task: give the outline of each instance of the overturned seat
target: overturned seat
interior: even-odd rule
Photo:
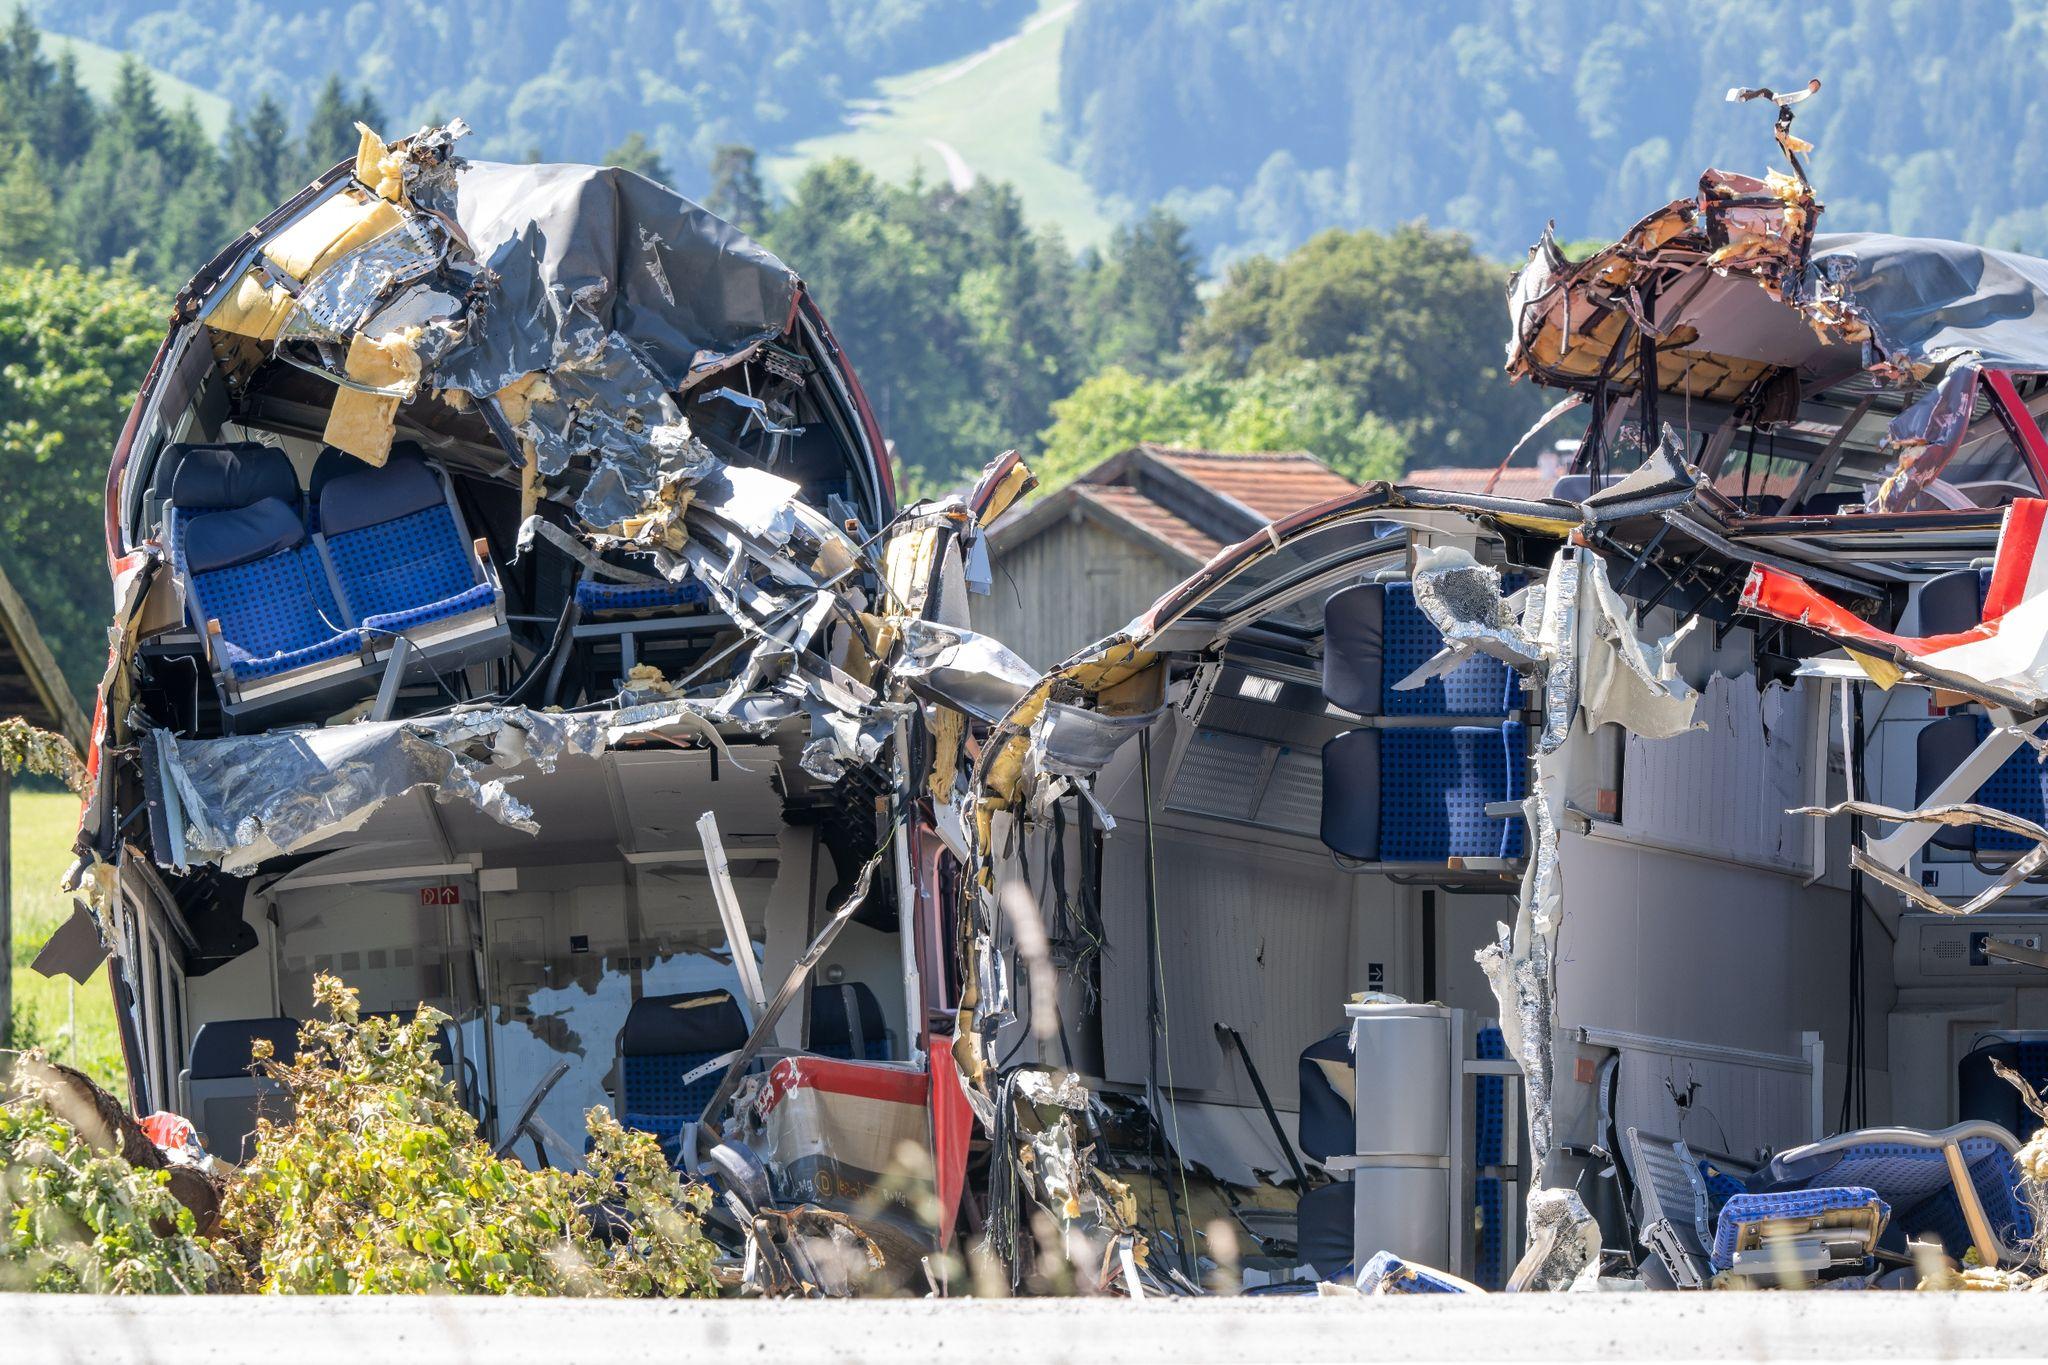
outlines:
[[[721,990],[644,997],[633,1004],[619,1036],[616,1091],[624,1126],[657,1134],[673,1162],[680,1164],[690,1155],[685,1131],[699,1120],[726,1074],[727,1067],[714,1067],[691,1079],[692,1074],[742,1046],[749,1028],[732,993]]]
[[[172,447],[163,458],[173,463],[165,528],[174,570],[184,592],[188,619],[199,635],[226,712],[236,716],[361,688],[369,666],[362,633],[351,627],[333,591],[319,552],[305,532],[297,476],[284,452],[252,443]]]
[[[814,986],[810,1000],[809,1051],[822,1055],[848,1060],[889,1060],[890,1044],[881,1006],[873,991],[862,982],[837,983]]]
[[[1658,1288],[1700,1289],[1706,1286],[1714,1274],[1708,1247],[1719,1212],[1727,1200],[1745,1189],[1740,1177],[1696,1155],[1683,1140],[1648,1133],[1632,1126],[1626,1130],[1626,1164],[1634,1199],[1634,1221],[1638,1240],[1649,1256],[1640,1263],[1647,1282]]]
[[[209,1153],[238,1164],[253,1156],[253,1139],[259,1117],[282,1123],[290,1117],[291,1105],[284,1085],[257,1074],[253,1068],[253,1047],[260,1040],[271,1044],[273,1060],[287,1065],[296,1058],[299,1022],[288,1017],[211,1021],[200,1026],[193,1039],[188,1067],[180,1075],[184,1109]]]
[[[469,537],[445,477],[428,463],[415,444],[401,443],[382,467],[370,467],[337,450],[323,453],[312,478],[320,539],[335,577],[341,607],[382,660],[399,661],[406,673],[445,673],[506,653],[510,635],[490,560]]]
[[[1861,1269],[1867,1267],[1887,1224],[1891,1209],[1872,1189],[1858,1186],[1820,1186],[1774,1193],[1739,1193],[1729,1198],[1719,1211],[1711,1259],[1713,1270],[1741,1276],[1784,1281],[1799,1281],[1842,1268]]]
[[[1866,1188],[1890,1206],[1894,1223],[1906,1236],[1938,1238],[1947,1254],[1959,1261],[1975,1245],[1985,1264],[2018,1264],[2034,1231],[2030,1209],[2018,1189],[2017,1140],[2004,1129],[1989,1123],[1971,1122],[1932,1132],[1905,1128],[1873,1128],[1842,1134],[1780,1153],[1749,1182],[1750,1193],[1779,1193],[1825,1186]]]

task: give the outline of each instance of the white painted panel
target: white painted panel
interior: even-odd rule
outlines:
[[[1343,1024],[1342,1002],[1350,990],[1350,937],[1356,879],[1334,871],[1326,858],[1162,825],[1156,832],[1165,1026],[1160,1055],[1160,1083],[1245,1105],[1257,1100],[1234,1053],[1226,1056],[1213,1027],[1220,1020],[1241,1030],[1277,1106],[1291,1110],[1296,1104],[1296,1069],[1301,1048]],[[1105,1063],[1109,1079],[1139,1084],[1148,1072],[1148,1043],[1143,824],[1138,820],[1122,824],[1105,848],[1105,922],[1110,948],[1103,975]]]
[[[1810,1139],[1810,1080],[1807,1074],[1731,1061],[1693,1057],[1652,1050],[1623,1049],[1615,1103],[1619,1126],[1665,1137],[1680,1137],[1696,1149],[1750,1158],[1763,1146],[1781,1150]]]
[[[1707,683],[1696,715],[1709,728],[1663,740],[1628,739],[1622,791],[1622,831],[1633,838],[1743,862],[1791,870],[1809,868],[1814,831],[1812,818],[1787,814],[1792,807],[1814,803],[1820,796],[1813,769],[1818,725],[1826,724],[1825,694],[1811,682],[1790,690],[1772,683],[1759,693],[1753,677],[1716,674]]]

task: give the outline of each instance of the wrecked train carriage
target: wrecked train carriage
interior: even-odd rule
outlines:
[[[186,290],[110,466],[107,534],[117,602],[79,846],[87,903],[42,965],[82,976],[109,952],[135,1109],[185,1112],[217,1155],[238,1158],[274,1088],[247,1071],[252,1040],[288,1049],[323,970],[358,988],[365,1010],[441,1009],[449,1071],[492,1139],[557,1163],[579,1161],[583,1109],[605,1102],[693,1170],[720,1131],[751,1143],[776,1201],[861,1209],[904,1145],[931,1147],[925,982],[941,980],[921,794],[934,745],[908,683],[914,662],[957,640],[976,537],[976,509],[959,502],[897,511],[884,444],[852,371],[795,273],[733,228],[653,182],[610,168],[469,163],[454,153],[460,124],[387,145],[365,130],[360,155],[313,183],[209,264]],[[1001,463],[976,506],[1000,510],[1025,476]]]
[[[965,1000],[953,1047],[978,1096],[1018,1136],[1015,1176],[1050,1215],[1136,1252],[1125,1274],[1153,1289],[1188,1288],[1234,1260],[1249,1284],[1434,1267],[1448,1288],[1559,1287],[1619,1275],[1670,1288],[1727,1281],[1911,1284],[1910,1238],[1955,1262],[2018,1266],[2033,1228],[2013,1151],[2035,1122],[1989,1063],[2044,1058],[2043,768],[2024,744],[2048,709],[2038,557],[2048,405],[2048,264],[1958,244],[1813,233],[1819,209],[1802,178],[1713,174],[1602,253],[1575,264],[1546,236],[1512,290],[1511,370],[1558,389],[1589,418],[1575,464],[1548,500],[1380,486],[1292,517],[1224,552],[1122,633],[1048,673],[985,744],[963,816],[976,877],[960,899]]]

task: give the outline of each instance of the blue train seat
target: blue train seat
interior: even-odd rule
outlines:
[[[1298,1063],[1299,1112],[1297,1118],[1297,1140],[1302,1152],[1318,1162],[1353,1154],[1356,1143],[1352,1099],[1354,1086],[1344,1078],[1353,1068],[1349,1027],[1320,1039],[1302,1051]],[[1334,1279],[1354,1263],[1354,1187],[1349,1177],[1303,1191],[1298,1198],[1296,1218],[1297,1255],[1323,1279]]]
[[[867,985],[857,982],[821,984],[811,989],[808,1051],[845,1060],[888,1061],[890,1048],[885,1019],[878,999]]]
[[[1332,594],[1324,608],[1323,688],[1327,701],[1360,716],[1454,716],[1478,718],[1505,717],[1520,709],[1520,679],[1507,665],[1487,656],[1473,656],[1445,674],[1410,690],[1397,690],[1397,685],[1444,648],[1444,639],[1417,604],[1411,584],[1401,581],[1357,585]]]
[[[742,1046],[749,1033],[748,1024],[731,992],[720,990],[644,997],[633,1004],[618,1038],[617,1091],[624,1126],[657,1134],[675,1163],[684,1160],[682,1139],[685,1128],[698,1120],[727,1073],[723,1067],[685,1083],[686,1074]]]
[[[416,445],[401,443],[382,467],[367,466],[339,452],[326,452],[315,470],[317,525],[348,617],[378,646],[402,636],[427,665],[446,670],[504,651],[509,641],[498,589],[487,561],[472,545],[442,475],[427,463]]]
[[[1996,1241],[2000,1264],[2018,1264],[2034,1231],[2030,1208],[2018,1189],[2017,1140],[2005,1130],[1990,1123],[1972,1122],[1933,1132],[1899,1128],[1869,1129],[1841,1134],[1778,1154],[1748,1182],[1750,1194],[1770,1194],[1821,1187],[1861,1187],[1888,1204],[1898,1227],[1907,1235],[1938,1237],[1948,1254],[1959,1261],[1974,1242],[1945,1150],[1952,1143],[1958,1148],[1971,1193],[1982,1209]]]
[[[175,447],[163,457],[174,461],[165,525],[174,570],[185,592],[188,618],[199,633],[227,711],[235,714],[359,685],[369,666],[362,635],[345,620],[317,548],[305,532],[297,476],[283,451],[252,444]]]

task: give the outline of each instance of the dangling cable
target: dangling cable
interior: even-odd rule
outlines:
[[[1161,1121],[1163,1109],[1169,1109],[1173,1120],[1174,1168],[1178,1171],[1182,1193],[1178,1202],[1174,1199],[1171,1180],[1162,1169],[1159,1180],[1166,1192],[1183,1270],[1192,1279],[1196,1276],[1190,1232],[1183,1213],[1190,1203],[1175,1099],[1171,1098],[1174,1087],[1169,1020],[1163,974],[1163,954],[1158,907],[1151,768],[1150,729],[1140,732],[1141,785],[1145,811],[1146,867],[1146,917],[1147,921],[1149,1053],[1147,1081],[1155,1128],[1159,1131],[1160,1158],[1164,1164],[1165,1124]],[[1163,1095],[1158,1085],[1160,1043],[1166,1043],[1167,1086]]]

